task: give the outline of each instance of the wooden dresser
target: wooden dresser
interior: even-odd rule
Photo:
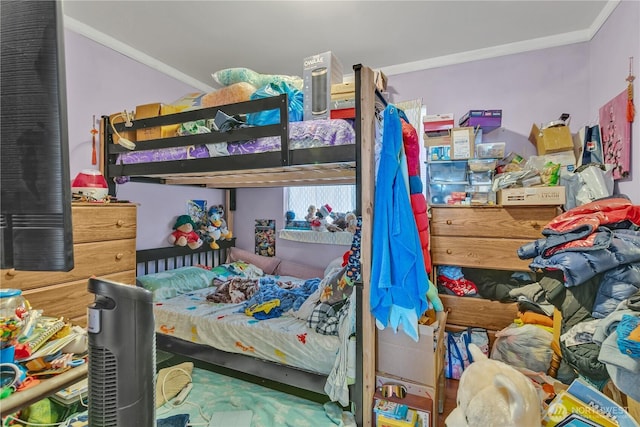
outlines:
[[[543,237],[541,232],[545,225],[560,213],[558,206],[431,206],[431,252],[433,267],[432,280],[434,284],[438,265],[452,265],[466,267],[515,271],[530,271],[529,266],[530,260],[520,260],[517,255],[517,249],[524,244]],[[445,308],[449,310],[447,325],[453,330],[474,326],[484,327],[491,332],[499,330],[511,324],[517,313],[516,303],[505,304],[480,298],[450,296],[440,294]]]
[[[21,289],[24,296],[34,309],[42,309],[44,315],[58,317],[62,316],[77,325],[86,326],[87,307],[93,300],[94,296],[87,291],[87,279],[92,276],[99,276],[110,280],[135,285],[136,269],[136,226],[137,212],[136,205],[125,203],[100,204],[74,203],[72,209],[74,252],[74,268],[68,272],[36,272],[18,271],[11,269],[1,270],[2,287]]]

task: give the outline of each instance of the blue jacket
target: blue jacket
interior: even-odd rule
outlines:
[[[429,284],[425,269],[420,242],[401,165],[403,161],[403,144],[401,122],[397,107],[390,105],[385,109],[383,118],[384,122],[383,137],[375,190],[372,250],[372,264],[370,297],[371,311],[379,326],[386,327],[390,325],[395,331],[400,324],[405,332],[415,340],[418,341],[417,320],[428,307],[427,294]]]

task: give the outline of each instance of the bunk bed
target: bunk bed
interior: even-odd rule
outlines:
[[[230,189],[249,187],[265,187],[317,185],[355,184],[357,195],[356,214],[362,217],[361,281],[355,285],[356,309],[356,379],[351,396],[358,425],[372,425],[372,414],[370,408],[375,389],[375,325],[369,309],[369,288],[371,249],[371,231],[373,208],[375,160],[374,156],[376,109],[382,98],[375,87],[373,70],[361,65],[354,65],[356,117],[354,121],[355,143],[321,147],[290,149],[286,95],[228,105],[184,112],[135,121],[130,128],[121,123],[111,125],[108,115],[102,118],[101,168],[110,186],[110,194],[115,194],[115,182],[131,181],[204,186],[211,188]],[[280,140],[279,149],[260,153],[184,159],[163,162],[125,163],[120,156],[130,150],[114,142],[114,129],[119,132],[214,118],[220,110],[229,116],[278,109],[280,119],[277,124],[262,126],[237,128],[230,131],[156,139],[137,143],[135,151],[153,150],[180,147],[196,147],[206,144],[217,144],[242,141],[254,141],[260,138],[275,137]],[[157,334],[157,348],[222,365],[237,361],[236,369],[269,378],[276,371],[238,356],[215,358],[210,350],[194,344],[181,347],[164,334]],[[302,371],[279,366],[278,381],[308,389],[317,389],[319,382]],[[139,252],[138,261],[162,259],[162,255]]]

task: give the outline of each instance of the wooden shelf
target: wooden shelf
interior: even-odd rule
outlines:
[[[42,399],[62,389],[83,379],[87,376],[88,368],[87,362],[86,363],[50,378],[43,380],[38,384],[19,392],[14,393],[8,397],[0,401],[1,407],[0,413],[2,417],[9,415]]]

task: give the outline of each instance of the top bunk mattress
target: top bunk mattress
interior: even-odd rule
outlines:
[[[222,142],[199,145],[195,145],[147,150],[143,150],[120,154],[117,159],[116,164],[130,164],[158,162],[239,155],[281,151],[280,136],[271,136],[245,141]],[[293,150],[347,145],[355,143],[356,136],[352,121],[343,119],[323,119],[294,122],[289,122],[289,149]],[[145,147],[143,142],[138,143],[138,149]]]

